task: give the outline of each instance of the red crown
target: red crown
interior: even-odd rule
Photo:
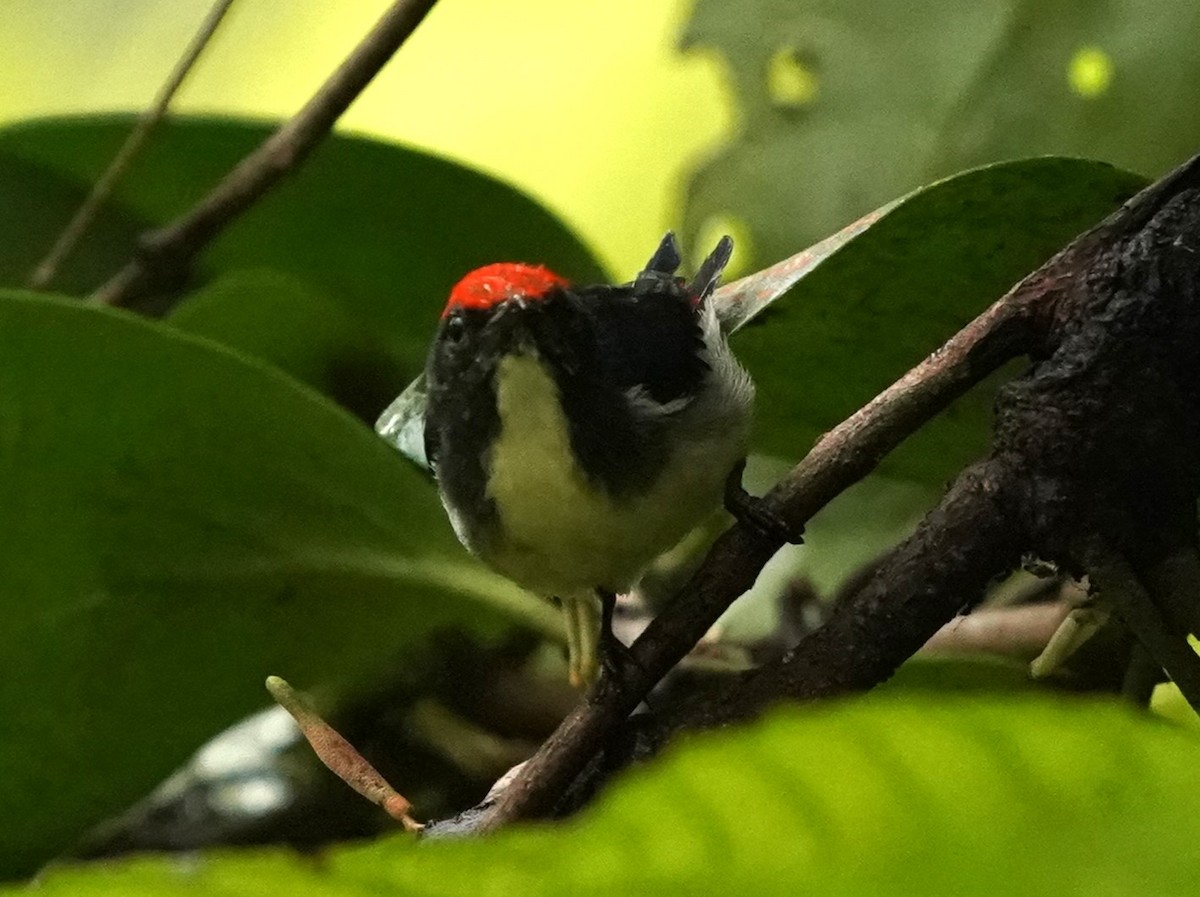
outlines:
[[[453,288],[442,317],[447,316],[454,308],[479,309],[485,310],[511,298],[539,299],[556,289],[568,286],[568,281],[541,266],[534,266],[521,263],[495,263],[477,269],[464,276]]]

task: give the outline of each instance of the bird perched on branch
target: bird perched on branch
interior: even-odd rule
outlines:
[[[426,366],[423,388],[417,383],[386,410],[376,428],[411,455],[424,456],[435,473],[444,507],[462,544],[488,564],[526,589],[557,600],[565,613],[571,678],[576,685],[591,682],[617,646],[610,627],[615,595],[631,586],[655,557],[675,544],[719,505],[732,471],[740,490],[740,465],[747,451],[754,391],[749,377],[731,353],[710,298],[732,253],[732,240],[723,238],[690,281],[676,275],[681,260],[673,234],[668,233],[642,272],[628,285],[575,286],[543,267],[512,263],[492,264],[469,273],[451,290]]]

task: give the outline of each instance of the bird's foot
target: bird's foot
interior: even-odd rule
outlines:
[[[646,671],[638,661],[628,646],[617,636],[613,629],[613,620],[616,602],[616,594],[599,588],[596,593],[601,605],[601,618],[599,630],[599,658],[600,666],[607,678],[620,683],[626,682],[635,671],[644,675]]]
[[[632,653],[631,649],[613,633],[609,631],[602,630],[600,634],[599,649],[599,663],[603,675],[615,681],[622,682],[626,681],[632,671],[642,672],[642,668]]]
[[[768,507],[762,498],[750,495],[741,484],[746,462],[743,458],[733,468],[726,479],[724,501],[726,510],[739,521],[755,528],[766,537],[785,543],[798,545],[803,543],[803,530],[796,532],[783,518]]]

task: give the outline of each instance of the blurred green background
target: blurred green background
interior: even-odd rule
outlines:
[[[684,0],[613,0],[605,3],[455,1],[439,3],[418,31],[341,120],[341,130],[411,143],[502,177],[550,207],[582,234],[612,271],[626,277],[646,259],[664,230],[679,217],[679,193],[687,170],[713,150],[732,125],[733,106],[721,64],[711,50],[680,54],[675,48],[690,5]],[[80,2],[6,0],[0,10],[0,123],[49,114],[139,110],[148,103],[210,6],[210,0],[124,0]],[[175,105],[176,111],[276,118],[294,113],[390,4],[381,0],[340,0],[334,3],[287,0],[239,0]]]
[[[16,823],[0,834],[0,876],[25,875],[151,787],[211,735],[266,702],[257,684],[269,672],[318,688],[327,706],[376,690],[403,790],[442,812],[469,804],[512,756],[526,754],[575,696],[538,690],[561,679],[552,609],[479,568],[456,544],[429,484],[363,426],[418,369],[445,287],[468,266],[517,252],[585,277],[630,277],[670,226],[694,255],[727,230],[737,238],[736,270],[747,272],[803,250],[876,208],[906,197],[870,227],[809,252],[807,276],[734,340],[760,388],[756,488],[768,484],[813,443],[1049,255],[1163,171],[1200,149],[1200,7],[1191,0],[620,0],[607,3],[444,0],[345,116],[337,138],[210,248],[165,325],[14,291],[129,128],[129,118],[28,122],[47,116],[139,111],[149,102],[210,5],[209,0],[4,0],[0,7],[0,344],[0,602],[4,602],[0,806]],[[884,699],[802,712],[690,748],[621,786],[576,830],[529,833],[420,853],[395,839],[310,867],[281,852],[213,862],[196,874],[154,861],[50,875],[46,893],[209,894],[255,886],[262,893],[608,893],[641,885],[663,895],[805,882],[824,893],[883,894],[920,879],[923,894],[1084,893],[1154,880],[1156,894],[1187,893],[1198,872],[1177,844],[1194,815],[1195,741],[1121,709],[1031,695],[1020,666],[975,661],[897,678]],[[134,233],[180,212],[314,90],[389,4],[240,0],[174,105],[181,119],[160,131],[58,286],[82,295],[127,257]],[[993,382],[971,393],[813,521],[806,547],[781,554],[759,583],[758,618],[723,632],[735,648],[778,625],[775,603],[799,569],[822,598],[904,534],[960,466],[987,449]],[[545,713],[523,730],[489,689],[514,678]],[[401,147],[399,142],[494,176],[527,194]],[[956,878],[980,854],[1000,871]]]
[[[1200,30],[1200,10],[1188,0],[920,0],[908,3],[867,0],[616,0],[607,4],[457,0],[438,4],[422,27],[341,120],[342,131],[406,142],[501,177],[547,206],[579,232],[614,276],[629,276],[666,228],[684,226],[688,239],[729,229],[742,239],[740,270],[775,261],[919,184],[986,162],[1045,153],[1086,156],[1151,176],[1189,156],[1198,126],[1193,90],[1200,73],[1194,42]],[[6,0],[0,42],[0,123],[44,114],[138,110],[148,102],[209,6],[208,0],[85,2]],[[273,118],[293,113],[388,5],[382,0],[345,0],[336,4],[240,0],[177,100],[176,111]]]

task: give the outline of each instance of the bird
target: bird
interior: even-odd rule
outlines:
[[[468,551],[522,587],[560,604],[566,622],[569,680],[579,688],[595,682],[601,667],[614,665],[623,648],[610,629],[616,595],[628,590],[656,557],[676,544],[728,498],[732,476],[738,489],[750,438],[754,395],[753,380],[733,355],[711,298],[734,249],[731,237],[721,238],[690,280],[677,275],[682,259],[673,233],[666,234],[644,268],[627,284],[576,285],[541,265],[512,262],[489,264],[464,275],[450,291],[421,378],[380,416],[376,429],[412,457],[428,462],[455,534]]]

